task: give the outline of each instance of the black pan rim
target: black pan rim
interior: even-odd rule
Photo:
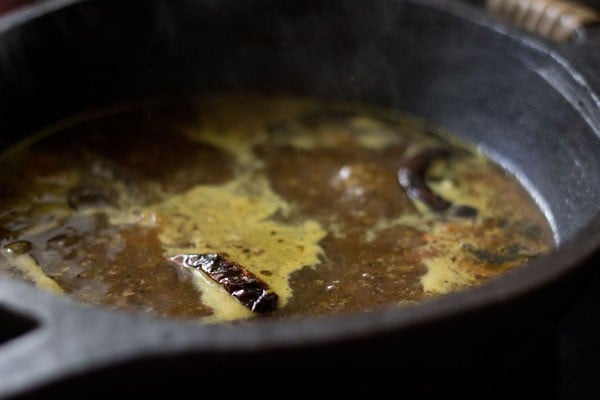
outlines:
[[[597,213],[588,226],[550,254],[532,262],[530,266],[516,270],[483,286],[429,300],[422,304],[399,309],[376,311],[368,314],[348,315],[331,318],[333,329],[332,333],[345,330],[340,328],[341,321],[348,321],[351,327],[354,320],[364,321],[371,319],[373,329],[391,328],[425,322],[443,315],[466,312],[472,307],[480,308],[557,280],[579,266],[581,262],[590,257],[600,248],[600,235],[596,235],[600,230],[600,213]],[[449,3],[438,0],[408,0],[412,3],[436,8],[472,23],[480,24],[494,29],[499,33],[522,43],[523,34],[515,31],[509,27],[458,2]],[[7,26],[16,26],[63,7],[67,7],[87,0],[46,0],[36,5],[25,6],[22,10],[0,19],[0,33]],[[547,43],[527,36],[527,45],[547,54],[554,54],[553,49]],[[322,339],[329,323],[321,320],[317,329],[324,329],[317,336]],[[294,324],[299,325],[307,323],[311,326],[312,317],[298,319]],[[295,329],[291,334],[305,340],[306,336]],[[237,330],[238,328],[224,325],[214,329]],[[272,344],[277,337],[264,338]],[[565,59],[561,64],[574,69]],[[593,99],[597,98],[594,92],[586,91]],[[159,325],[164,321],[148,317]],[[259,321],[263,325],[271,325],[271,321]],[[272,336],[273,332],[269,327],[267,336]],[[576,69],[568,70],[572,74],[577,74]],[[290,334],[286,333],[285,341],[290,339]],[[594,126],[595,131],[600,131],[600,126]],[[280,326],[281,322],[276,322],[273,326]],[[28,286],[21,289],[28,292]],[[7,280],[0,278],[0,283]],[[313,331],[312,325],[309,330]]]
[[[63,333],[56,325],[61,323],[74,324],[81,318],[89,319],[97,314],[104,321],[123,327],[123,332],[153,327],[146,334],[125,339],[125,346],[115,350],[109,357],[96,352],[88,357],[95,358],[98,363],[91,362],[87,368],[95,368],[101,364],[143,356],[190,351],[211,353],[230,352],[242,352],[330,343],[339,339],[351,340],[374,333],[393,332],[417,328],[441,319],[451,319],[525,296],[532,292],[556,283],[580,269],[585,261],[597,254],[600,247],[600,211],[596,213],[588,225],[563,243],[551,254],[541,257],[525,267],[514,271],[483,286],[429,300],[421,304],[399,309],[387,309],[366,313],[343,315],[319,319],[304,317],[291,321],[278,321],[262,320],[241,326],[225,324],[201,326],[195,323],[176,320],[165,320],[84,306],[40,292],[34,288],[0,278],[0,304],[39,321],[41,325],[33,331],[4,344],[0,354],[5,354],[20,346],[35,346],[51,343]],[[440,0],[410,0],[411,3],[433,7],[473,23],[493,29],[499,34],[551,56],[585,88],[586,82],[580,80],[577,68],[556,52],[549,43],[515,30],[462,4],[444,2]],[[9,16],[0,18],[0,34],[49,12],[76,4],[87,0],[47,0],[35,5],[27,6]],[[51,349],[59,357],[76,347],[99,346],[85,338],[80,342],[76,341],[63,348]],[[600,116],[600,106],[597,93],[587,88],[583,92],[597,108],[588,111]],[[68,368],[59,371],[40,371],[40,379],[47,379],[54,374],[67,374]],[[0,358],[0,372],[9,371],[11,357]],[[32,298],[49,307],[37,307],[31,304]],[[590,126],[596,133],[600,132],[600,126]],[[106,345],[111,344],[111,338],[106,338]],[[15,387],[19,386],[15,379]]]

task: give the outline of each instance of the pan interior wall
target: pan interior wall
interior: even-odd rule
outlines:
[[[479,148],[514,174],[530,189],[553,225],[558,242],[570,238],[594,216],[600,194],[600,142],[589,119],[576,110],[558,89],[578,90],[571,77],[550,54],[490,29],[488,19],[468,20],[412,1],[328,1],[280,2],[268,0],[244,1],[121,1],[109,0],[100,2],[84,2],[30,21],[5,33],[0,41],[0,128],[3,133],[0,146],[6,146],[23,135],[88,108],[162,95],[182,96],[216,91],[280,93],[368,102],[412,113],[477,144]],[[583,89],[575,95],[589,96]]]

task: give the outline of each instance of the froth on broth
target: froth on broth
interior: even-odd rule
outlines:
[[[480,285],[548,251],[555,244],[547,220],[518,181],[479,152],[454,137],[414,117],[370,106],[301,98],[215,95],[210,97],[123,106],[87,113],[5,150],[0,160],[0,275],[25,281],[56,294],[64,295],[82,303],[162,317],[180,318],[208,323],[366,311],[387,307],[402,307],[436,296]]]

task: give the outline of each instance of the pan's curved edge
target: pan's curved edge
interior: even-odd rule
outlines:
[[[530,267],[506,276],[486,286],[401,310],[385,310],[367,315],[342,316],[317,323],[310,319],[299,319],[292,327],[266,321],[246,327],[247,335],[239,336],[236,326],[216,326],[200,327],[193,324],[183,324],[179,321],[159,321],[147,318],[89,309],[66,301],[44,298],[39,300],[53,305],[51,309],[36,310],[26,298],[30,296],[47,296],[27,288],[0,280],[0,303],[41,321],[41,326],[0,346],[0,376],[10,376],[0,388],[0,396],[14,394],[26,388],[47,383],[74,373],[84,373],[112,363],[135,359],[140,356],[156,355],[191,351],[208,353],[234,351],[243,352],[264,349],[280,349],[297,345],[326,344],[337,340],[342,332],[345,339],[361,338],[374,332],[395,332],[405,327],[415,330],[431,321],[479,311],[491,305],[514,299],[516,294],[530,291],[533,284],[539,288],[549,283],[555,282],[579,268],[581,262],[595,254],[600,246],[600,236],[593,234],[600,231],[600,216],[596,216],[591,225],[561,246],[561,251],[539,260]],[[0,21],[0,33],[25,21],[62,7],[77,3],[83,0],[46,1],[46,9],[27,8]],[[572,83],[583,89],[588,82],[568,61],[549,47],[542,46],[533,40],[530,45],[553,57],[573,79]],[[597,111],[600,107],[595,90],[591,92],[584,110],[597,133],[600,128]],[[70,329],[80,329],[91,333],[81,340],[68,343],[63,347],[52,347]],[[29,354],[52,346],[50,354],[27,360]],[[110,338],[116,336],[127,338],[119,343],[121,347],[106,349],[116,342]],[[472,13],[469,20],[487,24],[487,18],[483,23],[478,14]],[[440,1],[414,1],[418,4],[435,4],[443,9]],[[31,373],[31,366],[39,363],[39,373]],[[71,358],[75,348],[80,352],[82,358]],[[546,266],[544,275],[540,276],[540,263]],[[21,373],[26,371],[30,374],[25,379]]]

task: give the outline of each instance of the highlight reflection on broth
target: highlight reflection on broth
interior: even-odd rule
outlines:
[[[325,315],[408,305],[433,297],[479,285],[548,251],[554,244],[548,223],[527,193],[514,178],[474,150],[444,132],[437,132],[418,119],[368,106],[301,99],[249,96],[216,96],[183,101],[169,101],[88,114],[58,130],[24,142],[6,151],[1,158],[0,227],[0,274],[27,281],[53,293],[66,295],[79,302],[163,317],[191,319],[209,323],[257,318],[287,318],[302,315]]]

